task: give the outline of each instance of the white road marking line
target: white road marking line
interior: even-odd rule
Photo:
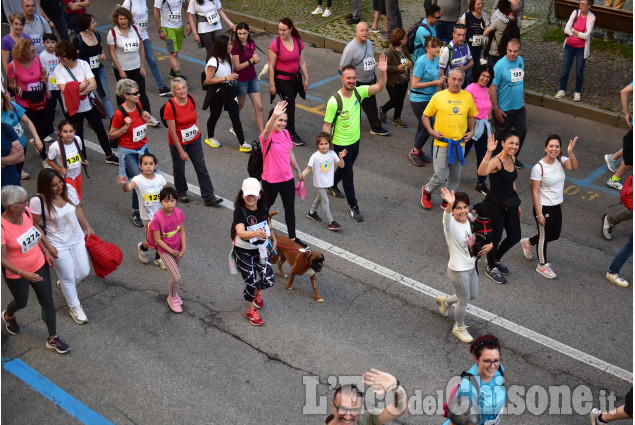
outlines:
[[[492,313],[472,305],[468,305],[467,312],[472,315],[496,325],[565,355],[573,359],[629,382],[633,382],[633,373],[560,342]],[[327,242],[297,230],[296,232],[302,240],[324,251],[344,259],[403,285],[429,296],[434,299],[437,295],[448,296],[444,293],[415,280],[349,252]],[[89,141],[85,141],[87,147],[98,152],[104,153],[99,145]],[[200,187],[188,183],[188,191],[200,196]],[[273,221],[274,228],[286,232],[286,225],[279,222]],[[233,210],[233,202],[223,198],[222,206]],[[161,173],[169,183],[174,183],[173,176],[163,172]]]

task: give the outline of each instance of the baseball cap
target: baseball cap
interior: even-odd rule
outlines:
[[[246,196],[250,195],[259,196],[261,189],[261,183],[255,178],[251,177],[244,180],[242,184],[243,195]]]

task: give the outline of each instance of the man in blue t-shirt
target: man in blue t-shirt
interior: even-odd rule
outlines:
[[[520,40],[514,38],[508,42],[506,55],[497,62],[494,68],[494,78],[490,87],[489,91],[494,117],[495,136],[496,140],[501,140],[506,132],[513,129],[520,134],[520,145],[516,157],[516,168],[522,168],[523,164],[518,158],[526,136],[527,130],[526,116],[527,106],[524,100],[524,62],[520,54],[521,45]],[[495,153],[501,151],[499,146]]]
[[[20,186],[20,175],[17,170],[16,165],[25,161],[24,151],[19,141],[19,138],[11,126],[3,123],[1,125],[1,162],[2,170],[0,175],[2,187],[9,185],[16,185]]]
[[[424,45],[425,41],[425,37],[436,37],[436,25],[441,17],[440,8],[437,4],[430,4],[425,8],[426,18],[421,21],[422,25],[417,29],[414,40],[414,50],[412,53],[412,60],[414,64],[420,56],[425,55],[425,49]]]

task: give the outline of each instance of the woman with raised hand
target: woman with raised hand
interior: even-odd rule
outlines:
[[[221,17],[233,32],[236,27],[221,8],[221,4],[220,0],[190,0],[187,9],[187,18],[191,28],[195,40],[200,46],[205,47],[208,57],[213,49],[215,39],[222,35],[222,31]]]
[[[256,46],[254,40],[250,37],[248,24],[244,22],[240,22],[236,27],[235,32],[235,37],[233,42],[231,51],[233,68],[238,75],[235,85],[238,99],[239,111],[244,107],[246,96],[249,95],[254,109],[256,123],[258,128],[258,132],[262,133],[264,129],[263,106],[258,76],[254,65],[260,63],[260,58],[256,51]]]

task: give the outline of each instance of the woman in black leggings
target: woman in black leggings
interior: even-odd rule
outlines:
[[[486,198],[493,229],[492,236],[493,248],[487,255],[488,266],[485,274],[496,283],[502,284],[507,282],[503,275],[509,274],[509,270],[501,261],[504,254],[521,239],[520,220],[522,213],[520,205],[521,201],[516,191],[515,181],[517,177],[515,154],[519,150],[520,138],[518,134],[512,131],[506,135],[501,143],[502,150],[499,154],[491,156],[498,144],[492,133],[488,139],[487,152],[480,165],[478,171],[479,176],[489,176],[490,182],[490,191]],[[503,229],[506,233],[506,238],[501,242]]]

